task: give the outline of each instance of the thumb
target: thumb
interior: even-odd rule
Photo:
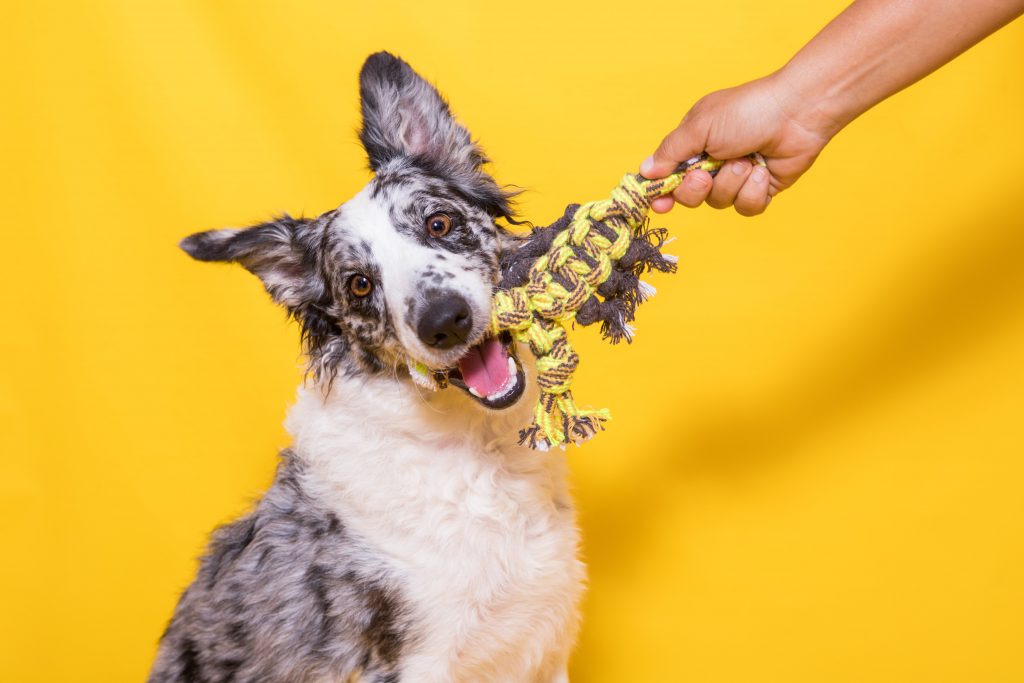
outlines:
[[[664,138],[652,156],[645,159],[640,168],[641,174],[648,178],[659,178],[667,175],[674,171],[679,164],[699,154],[704,151],[707,139],[707,129],[688,116],[672,131]]]

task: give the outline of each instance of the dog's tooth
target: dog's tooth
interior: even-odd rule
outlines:
[[[468,391],[474,396],[478,398],[483,398],[483,396],[474,388],[470,386],[469,388],[468,386]]]
[[[511,356],[507,360],[507,365],[509,373],[513,376],[517,374],[517,370],[515,362]]]

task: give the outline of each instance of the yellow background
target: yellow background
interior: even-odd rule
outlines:
[[[523,186],[522,213],[542,225],[569,202],[598,198],[643,158],[700,94],[758,76],[779,65],[845,4],[835,0],[639,3],[147,2],[5,2],[0,14],[3,257],[0,261],[0,413],[2,417],[0,679],[7,681],[140,681],[210,528],[242,512],[269,482],[277,450],[288,442],[280,423],[299,377],[297,333],[243,269],[193,263],[174,245],[192,230],[248,223],[279,211],[315,215],[351,196],[368,178],[357,139],[357,71],[366,54],[385,47],[402,55],[439,86],[492,156],[498,180]],[[662,220],[678,237],[679,275],[656,278],[661,294],[640,312],[640,337],[632,347],[606,348],[592,331],[577,331],[584,364],[577,396],[616,413],[609,431],[570,457],[592,579],[572,675],[576,681],[823,682],[1024,681],[1024,170],[1024,23],[1017,22],[927,80],[872,111],[840,135],[806,177],[756,221],[709,209],[675,212]]]

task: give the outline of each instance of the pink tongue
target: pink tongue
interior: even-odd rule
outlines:
[[[465,383],[483,397],[493,394],[504,387],[509,379],[508,356],[503,344],[497,338],[489,338],[483,342],[471,348],[459,362],[459,369]]]

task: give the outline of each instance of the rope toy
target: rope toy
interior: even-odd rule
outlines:
[[[536,358],[537,382],[540,392],[531,423],[520,431],[520,443],[541,451],[571,443],[580,444],[595,435],[611,417],[607,409],[582,409],[576,405],[570,387],[579,358],[567,339],[567,326],[574,323],[585,326],[600,322],[602,336],[610,342],[631,341],[636,307],[654,294],[654,288],[639,279],[645,271],[676,272],[676,257],[660,253],[668,240],[665,228],[649,228],[647,217],[652,200],[671,193],[691,170],[701,169],[715,175],[724,163],[703,153],[684,162],[671,175],[653,181],[632,173],[624,176],[608,198],[581,205],[569,205],[562,217],[549,227],[534,229],[521,247],[505,257],[501,265],[502,276],[492,302],[491,335],[510,334],[516,340],[527,344]],[[446,379],[418,363],[410,363],[410,373],[418,383],[443,387]],[[765,165],[759,154],[750,156],[757,165]]]

